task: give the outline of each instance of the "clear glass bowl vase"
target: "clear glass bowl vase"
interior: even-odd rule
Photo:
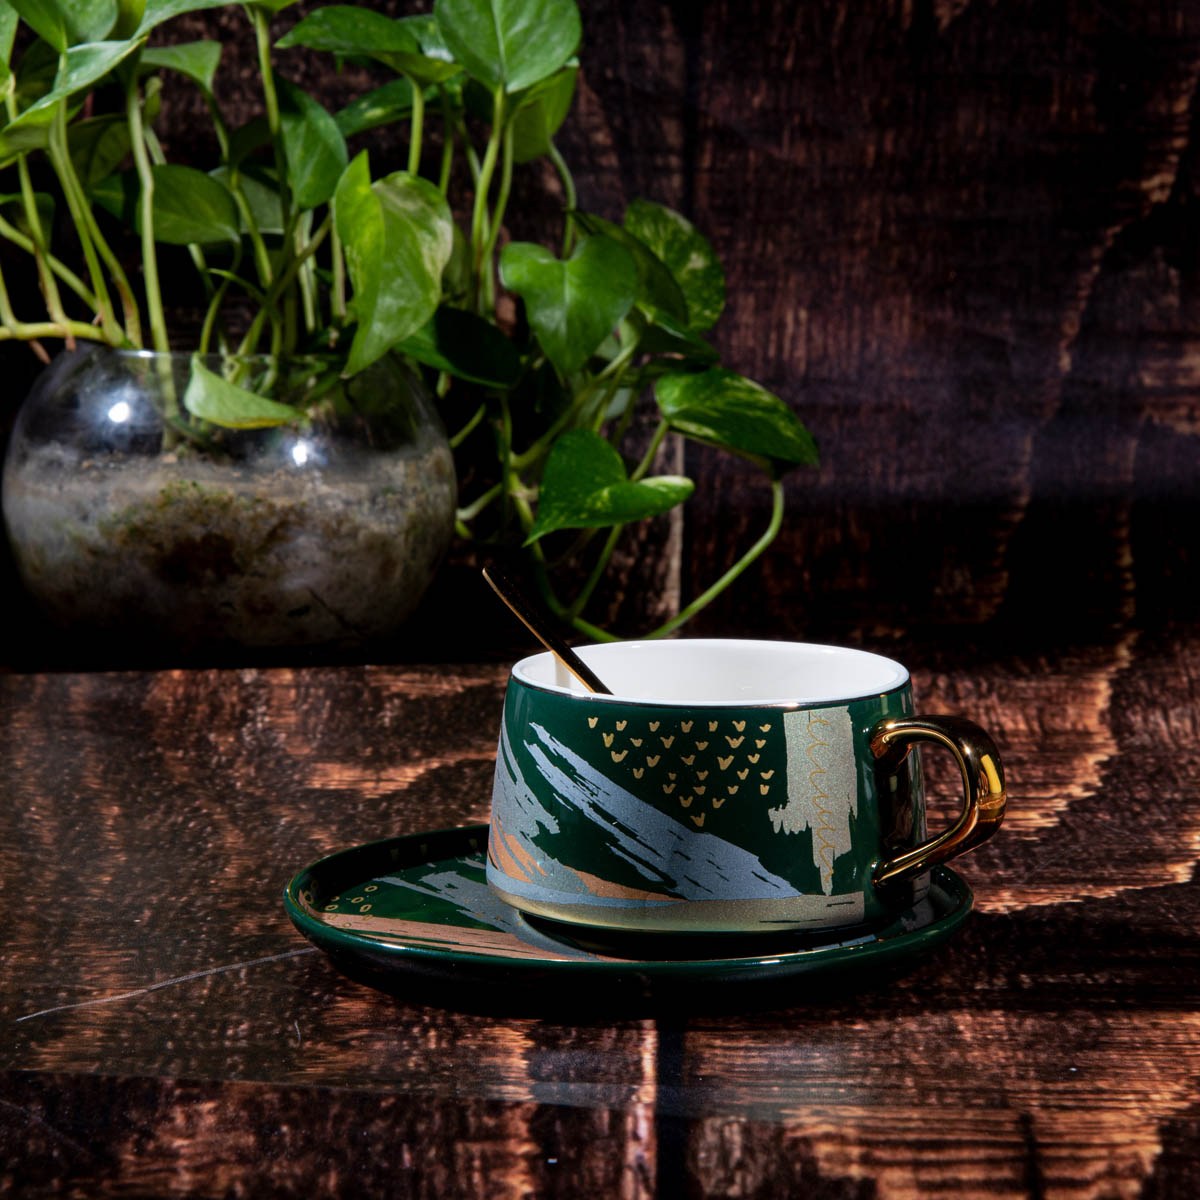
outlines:
[[[453,535],[456,496],[453,460],[441,424],[417,378],[399,362],[388,358],[349,380],[341,379],[334,359],[203,356],[198,372],[193,356],[90,348],[64,354],[45,370],[17,414],[4,467],[2,511],[19,576],[46,616],[78,635],[109,634],[182,648],[347,645],[394,636],[427,588]],[[278,426],[234,429],[196,415],[229,416],[211,406],[248,393],[298,409],[297,418]],[[226,393],[211,377],[233,384],[237,393]]]

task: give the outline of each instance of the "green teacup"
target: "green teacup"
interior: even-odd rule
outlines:
[[[993,741],[964,717],[914,717],[909,672],[897,662],[857,650],[795,643],[731,640],[676,640],[585,646],[578,652],[614,695],[587,693],[548,652],[524,659],[513,667],[505,699],[495,778],[487,866],[488,883],[506,902],[525,912],[577,924],[638,931],[756,931],[845,927],[874,922],[916,902],[928,886],[928,869],[990,837],[1001,822],[1006,801],[1003,769]],[[956,756],[965,782],[965,808],[956,823],[939,836],[927,839],[922,776],[914,742],[940,743]]]

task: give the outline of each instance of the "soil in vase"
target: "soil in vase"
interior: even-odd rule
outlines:
[[[382,363],[354,386],[336,382],[303,425],[247,431],[207,430],[209,447],[172,435],[162,423],[163,356],[92,351],[57,362],[25,403],[14,430],[4,476],[4,515],[21,578],[49,616],[63,626],[191,647],[349,645],[395,635],[427,587],[452,537],[455,500],[454,463],[439,422],[414,378],[397,363]],[[295,403],[320,375],[290,366],[278,373],[293,389],[275,398]],[[185,393],[190,358],[171,355],[174,396]]]

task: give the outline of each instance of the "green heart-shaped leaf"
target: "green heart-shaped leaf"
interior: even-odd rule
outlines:
[[[10,64],[15,37],[19,21],[17,12],[9,5],[0,5],[0,80],[7,81],[11,74]]]
[[[140,41],[132,40],[101,42],[70,46],[59,58],[57,71],[49,90],[42,91],[42,75],[40,69],[34,78],[24,78],[19,91],[33,90],[39,96],[16,119],[0,130],[0,166],[6,165],[18,155],[47,146],[50,127],[59,109],[60,102],[83,91],[106,76],[124,59],[140,47]],[[36,43],[22,61],[21,68],[25,68],[25,59],[33,58],[40,66],[45,64],[34,53],[42,43]]]
[[[231,0],[146,0],[144,14],[137,30],[137,36],[143,36],[159,24],[180,15],[228,5]]]
[[[513,343],[490,322],[470,312],[441,305],[428,323],[396,345],[397,350],[424,364],[464,380],[489,387],[511,388],[520,374],[520,357]]]
[[[532,87],[517,101],[510,125],[510,130],[515,162],[524,163],[548,153],[553,137],[565,119],[573,99],[579,67],[575,61]]]
[[[332,115],[300,88],[277,76],[281,123],[289,183],[296,203],[301,208],[310,209],[326,202],[332,197],[348,161],[348,155],[344,139]]]
[[[116,114],[73,123],[68,130],[69,153],[77,175],[87,190],[109,176],[129,154],[131,142],[127,121],[123,114]]]
[[[662,377],[655,383],[655,394],[660,410],[672,428],[688,437],[732,451],[757,462],[776,477],[796,465],[817,465],[817,448],[810,434],[780,398],[749,379],[719,367],[699,373],[677,373]]]
[[[283,219],[282,202],[272,174],[268,169],[254,165],[240,169],[237,178],[237,186],[259,233],[267,235],[283,235]],[[209,173],[232,191],[233,168],[221,165]],[[239,229],[243,232],[248,232],[247,220],[239,206]]]
[[[107,36],[116,39],[124,39],[134,36],[145,15],[146,0],[116,0],[117,17]]]
[[[682,291],[673,274],[657,255],[638,238],[603,218],[592,214],[577,212],[575,218],[580,227],[590,234],[602,234],[620,243],[633,255],[638,271],[638,301],[654,312],[666,313],[677,322],[686,323],[688,318],[688,307]]]
[[[11,6],[39,37],[51,46],[58,53],[64,52],[69,43],[66,16],[62,6],[50,0],[10,0]]]
[[[232,131],[229,137],[229,145],[227,160],[230,165],[235,167],[264,147],[270,144],[271,138],[270,128],[265,116],[258,116]]]
[[[674,317],[659,309],[639,306],[638,314],[645,322],[639,341],[639,349],[653,355],[666,356],[646,366],[656,369],[658,374],[679,372],[686,369],[698,370],[717,365],[720,357],[718,351],[701,337]]]
[[[705,332],[715,324],[723,309],[725,300],[725,281],[723,269],[709,242],[681,215],[666,207],[644,199],[634,200],[625,213],[624,228],[647,246],[668,268],[683,294],[687,305],[687,324],[696,332]]]
[[[430,14],[397,20],[365,8],[342,5],[315,9],[275,44],[281,48],[302,46],[353,58],[373,58],[427,86],[442,82],[458,70],[443,42],[435,20]]]
[[[14,67],[16,83],[17,112],[23,112],[52,88],[59,66],[60,55],[45,41],[37,39],[20,56]]]
[[[398,56],[396,66],[421,84],[434,85],[444,82],[462,71],[446,44],[436,17],[431,13],[408,16],[398,20],[399,25],[414,36],[420,48],[420,57],[415,59],[410,56]]]
[[[210,41],[198,41],[170,46],[150,48],[144,51],[139,60],[139,70],[171,69],[178,72],[193,80],[206,92],[211,94],[222,51],[221,43]]]
[[[354,288],[354,303],[358,322],[347,363],[347,374],[354,374],[386,353],[394,344],[415,333],[432,317],[441,295],[441,274],[450,256],[453,242],[452,218],[446,200],[430,182],[400,171],[372,184],[365,150],[350,163],[340,180],[334,198],[335,223],[345,251],[348,271]]]
[[[55,6],[63,13],[69,44],[76,44],[101,41],[106,39],[128,37],[139,22],[134,21],[126,34],[116,34],[113,29],[118,23],[118,0],[61,0]],[[128,23],[129,14],[123,14],[122,23]]]
[[[53,114],[53,110],[44,110],[37,120],[23,120],[19,119],[0,129],[0,168],[10,165],[21,155],[36,150],[45,148],[49,143]]]
[[[341,55],[355,55],[370,56],[391,51],[419,53],[420,47],[414,35],[394,19],[369,9],[346,5],[337,5],[315,9],[275,43],[280,49],[300,46]]]
[[[577,50],[581,35],[581,21],[575,0],[436,0],[434,13],[450,54],[469,74],[492,90],[502,87],[510,93],[531,86],[562,68]]]
[[[577,371],[632,307],[637,291],[637,267],[632,255],[617,242],[599,235],[582,240],[570,259],[563,262],[539,244],[509,243],[502,251],[500,269],[502,284],[523,298],[528,319],[546,356],[566,375]]]
[[[11,209],[10,218],[19,230],[29,236],[33,236],[24,205],[24,196],[19,193],[0,195],[0,205]],[[53,227],[56,205],[54,195],[37,191],[34,195],[35,208],[43,230]]]
[[[193,356],[191,376],[183,398],[184,407],[193,415],[223,427],[235,429],[253,429],[279,426],[303,420],[304,415],[299,409],[258,395],[229,382],[205,367],[198,356]]]
[[[233,196],[220,181],[197,169],[180,165],[158,165],[153,167],[154,192],[153,203],[154,236],[156,241],[178,245],[235,242],[239,240],[239,216]]]
[[[154,238],[159,242],[178,245],[235,242],[239,240],[239,214],[233,196],[221,181],[194,168],[171,164],[152,167],[154,186],[153,208]],[[90,189],[91,200],[121,221],[141,232],[142,218],[139,201],[141,185],[136,171],[131,168],[101,180]]]
[[[695,488],[692,481],[682,476],[659,476],[634,482],[628,480],[623,462],[615,449],[603,438],[589,430],[577,429],[562,435],[555,443],[546,463],[540,485],[536,520],[526,541],[526,545],[555,530],[570,528],[596,528],[638,520],[665,512],[688,498]]]
[[[89,196],[93,203],[110,214],[126,226],[132,227],[137,219],[137,206],[140,184],[135,170],[131,168],[125,171],[112,174],[96,183],[89,189]]]
[[[399,78],[369,92],[336,113],[334,118],[341,133],[345,138],[406,118],[411,114],[413,101],[412,85],[408,79]]]
[[[58,109],[59,102],[81,92],[107,75],[124,59],[140,47],[141,41],[132,39],[123,41],[100,42],[73,45],[62,54],[52,87],[3,130],[4,139],[18,137],[31,126],[44,126],[51,122]]]

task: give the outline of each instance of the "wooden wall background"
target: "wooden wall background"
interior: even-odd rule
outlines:
[[[679,207],[710,237],[726,264],[731,299],[716,335],[726,362],[783,395],[819,439],[822,467],[790,476],[786,528],[773,548],[690,632],[763,633],[900,648],[936,636],[941,646],[1000,655],[1014,635],[1051,647],[1118,640],[1130,623],[1161,630],[1197,614],[1187,571],[1197,549],[1200,353],[1197,80],[1200,69],[1200,6],[1181,0],[807,0],[584,0],[584,77],[560,146],[577,175],[581,205],[614,218],[639,194]],[[639,629],[647,592],[699,592],[766,523],[769,494],[753,470],[734,459],[691,445],[673,452],[699,486],[678,529],[652,529],[607,597],[624,633]],[[504,617],[464,647],[452,598],[491,604],[467,577],[448,570],[421,627],[420,654],[487,652],[509,633]],[[255,71],[240,11],[175,22],[173,37],[221,36],[237,76],[221,99],[247,116],[255,103]],[[279,62],[336,108],[368,84],[361,71],[337,76],[304,51]],[[203,161],[211,152],[186,97],[165,107],[167,152]],[[531,223],[559,199],[550,177],[523,188]],[[377,169],[400,158],[400,139],[368,135]],[[397,15],[427,6],[390,1],[377,7]],[[281,31],[314,3],[285,11]]]

